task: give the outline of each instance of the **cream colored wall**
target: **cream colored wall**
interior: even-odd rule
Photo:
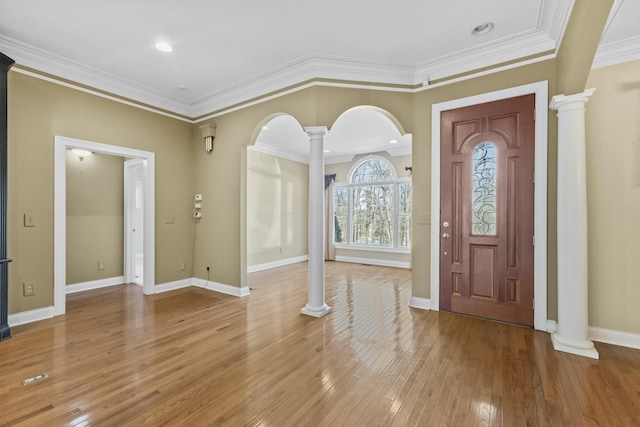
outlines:
[[[193,231],[191,218],[194,181],[192,152],[189,147],[192,136],[192,125],[187,123],[68,88],[12,71],[8,77],[8,253],[14,261],[9,267],[9,314],[50,306],[53,302],[53,135],[57,135],[156,152],[156,283],[163,283],[190,277],[190,271],[179,271],[179,260],[190,263]],[[34,283],[36,296],[24,297],[22,293],[23,282]],[[26,211],[32,213],[36,222],[36,227],[23,227],[23,215]],[[165,224],[163,219],[172,214],[176,216],[175,224]]]
[[[586,106],[586,121],[589,257],[589,325],[640,334],[640,311],[637,307],[640,300],[640,79],[640,61],[634,61],[591,71],[586,87],[597,88]]]
[[[200,122],[193,128],[191,153],[193,160],[192,167],[195,173],[195,192],[203,194],[203,217],[198,223],[193,277],[207,279],[206,265],[210,265],[209,280],[216,282],[239,287],[246,277],[246,272],[241,269],[242,257],[246,258],[246,240],[243,247],[242,239],[246,239],[240,228],[242,222],[246,220],[246,212],[241,207],[246,206],[247,194],[246,182],[247,170],[246,160],[247,152],[246,146],[254,143],[253,139],[268,117],[276,113],[290,114],[295,117],[305,126],[315,123],[315,107],[312,88],[240,110],[206,121],[216,126],[216,135],[214,143],[214,150],[210,153],[205,153],[199,127],[205,122]]]
[[[247,164],[247,260],[248,267],[308,255],[308,165],[248,149]]]
[[[349,257],[376,260],[410,264],[411,258],[410,253],[403,253],[380,251],[373,251],[336,248],[336,253],[337,257]],[[346,183],[348,179],[348,175],[351,167],[363,157],[367,156],[367,154],[354,156],[353,161],[325,165],[325,174],[336,174],[336,182]],[[412,175],[404,168],[412,165],[412,159],[411,155],[399,156],[392,156],[387,153],[371,153],[383,157],[392,163],[397,173],[397,177],[409,177]]]
[[[81,160],[68,149],[66,163],[67,235],[66,284],[75,284],[95,280],[123,276],[123,245],[124,205],[123,158],[96,153]],[[100,270],[98,266],[99,261],[103,263],[104,269]]]

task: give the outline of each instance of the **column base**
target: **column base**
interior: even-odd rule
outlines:
[[[591,358],[595,359],[599,359],[599,354],[595,348],[593,342],[589,340],[583,341],[579,341],[559,336],[557,332],[550,336],[555,350]]]
[[[328,306],[325,304],[324,306],[319,308],[313,307],[313,308],[308,305],[301,309],[301,314],[302,314],[318,318],[322,317],[331,312],[332,308]]]

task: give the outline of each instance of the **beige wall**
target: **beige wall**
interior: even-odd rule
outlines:
[[[190,262],[193,230],[191,217],[194,182],[192,151],[188,148],[192,137],[192,125],[187,123],[78,91],[12,71],[8,77],[8,244],[8,252],[14,261],[9,267],[9,314],[51,306],[53,302],[53,148],[54,136],[57,135],[156,152],[156,282],[163,283],[190,277],[190,271],[179,271],[179,260]],[[23,282],[34,283],[36,296],[24,297],[22,291]],[[32,213],[36,222],[36,227],[23,227],[23,215],[26,211]],[[175,224],[165,224],[162,219],[174,213],[176,218]]]
[[[247,262],[249,267],[308,255],[308,165],[248,149],[247,158]]]
[[[586,119],[589,256],[589,325],[635,333],[640,333],[640,311],[637,307],[640,299],[640,73],[640,60],[591,71],[587,85],[597,89],[586,106]]]
[[[413,223],[412,270],[414,296],[429,298],[430,224],[416,222],[416,216],[430,214],[431,152],[431,105],[437,103],[548,79],[550,97],[556,94],[556,61],[546,61],[411,94],[346,88],[314,87],[249,107],[211,120],[218,127],[214,152],[206,153],[203,148],[198,124],[193,125],[100,98],[13,72],[9,73],[9,254],[15,260],[10,267],[10,313],[49,306],[53,301],[53,135],[61,135],[156,152],[156,188],[157,284],[192,276],[190,271],[179,272],[179,260],[190,262],[194,222],[191,218],[194,193],[203,193],[203,219],[195,225],[197,235],[194,277],[207,278],[205,265],[212,265],[211,280],[235,286],[242,284],[242,220],[247,200],[247,146],[265,121],[277,113],[292,114],[303,126],[320,125],[331,126],[338,116],[351,107],[362,105],[375,105],[391,113],[413,137]],[[636,244],[640,238],[636,219],[639,213],[640,161],[640,93],[638,78],[640,65],[637,61],[592,71],[588,83],[598,89],[587,106],[587,129],[589,189],[590,275],[590,323],[595,326],[638,333],[640,322],[633,305],[639,298],[637,286],[638,268]],[[551,111],[549,116],[548,197],[548,318],[557,319],[556,287],[556,175],[557,119]],[[36,296],[22,297],[22,282],[35,282]],[[23,227],[23,213],[33,214],[36,227]],[[176,224],[165,224],[163,218],[176,214]]]
[[[102,279],[123,276],[123,246],[124,206],[123,157],[95,153],[81,160],[68,149],[66,162],[67,236],[66,284],[73,284]],[[103,262],[104,269],[99,270],[98,262]]]

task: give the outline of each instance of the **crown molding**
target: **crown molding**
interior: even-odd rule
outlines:
[[[277,147],[272,146],[264,144],[257,143],[247,147],[248,149],[273,156],[282,158],[304,164],[309,164],[309,160],[308,155],[304,155],[290,152]]]
[[[574,0],[542,0],[536,29],[478,47],[457,52],[415,65],[374,62],[312,53],[233,85],[205,95],[191,103],[176,98],[150,88],[79,63],[7,37],[0,35],[0,50],[8,54],[20,65],[54,77],[121,97],[129,101],[192,118],[201,117],[261,98],[267,97],[314,80],[335,80],[378,89],[382,88],[396,90],[413,91],[415,87],[429,81],[449,78],[481,69],[556,50],[565,27]]]
[[[82,64],[25,43],[0,35],[0,50],[15,60],[17,64],[58,78],[70,81],[78,85],[92,88],[122,97],[126,99],[183,115],[189,115],[189,104],[149,88],[130,81]]]
[[[640,59],[640,35],[616,42],[601,44],[598,48],[592,65],[592,69],[599,68],[620,63],[632,61]]]
[[[462,50],[450,55],[443,56],[434,60],[420,63],[416,69],[416,84],[421,83],[427,84],[431,81],[444,79],[494,65],[514,61],[520,58],[541,54],[555,49],[556,45],[552,39],[540,30],[534,30],[528,33],[524,33],[479,47]]]
[[[563,35],[572,9],[575,2],[574,0],[542,0],[537,28],[547,34],[555,43],[557,48],[559,45]]]
[[[387,85],[412,85],[414,78],[414,67],[407,65],[387,64],[370,62],[348,58],[312,53],[272,69],[266,72],[215,92],[206,95],[193,103],[193,116],[205,115],[213,111],[218,111],[254,98],[262,96],[315,79],[331,79],[344,81],[371,82]]]

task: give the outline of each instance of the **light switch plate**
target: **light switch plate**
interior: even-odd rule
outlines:
[[[24,227],[35,227],[35,219],[33,214],[29,213],[24,213]]]

